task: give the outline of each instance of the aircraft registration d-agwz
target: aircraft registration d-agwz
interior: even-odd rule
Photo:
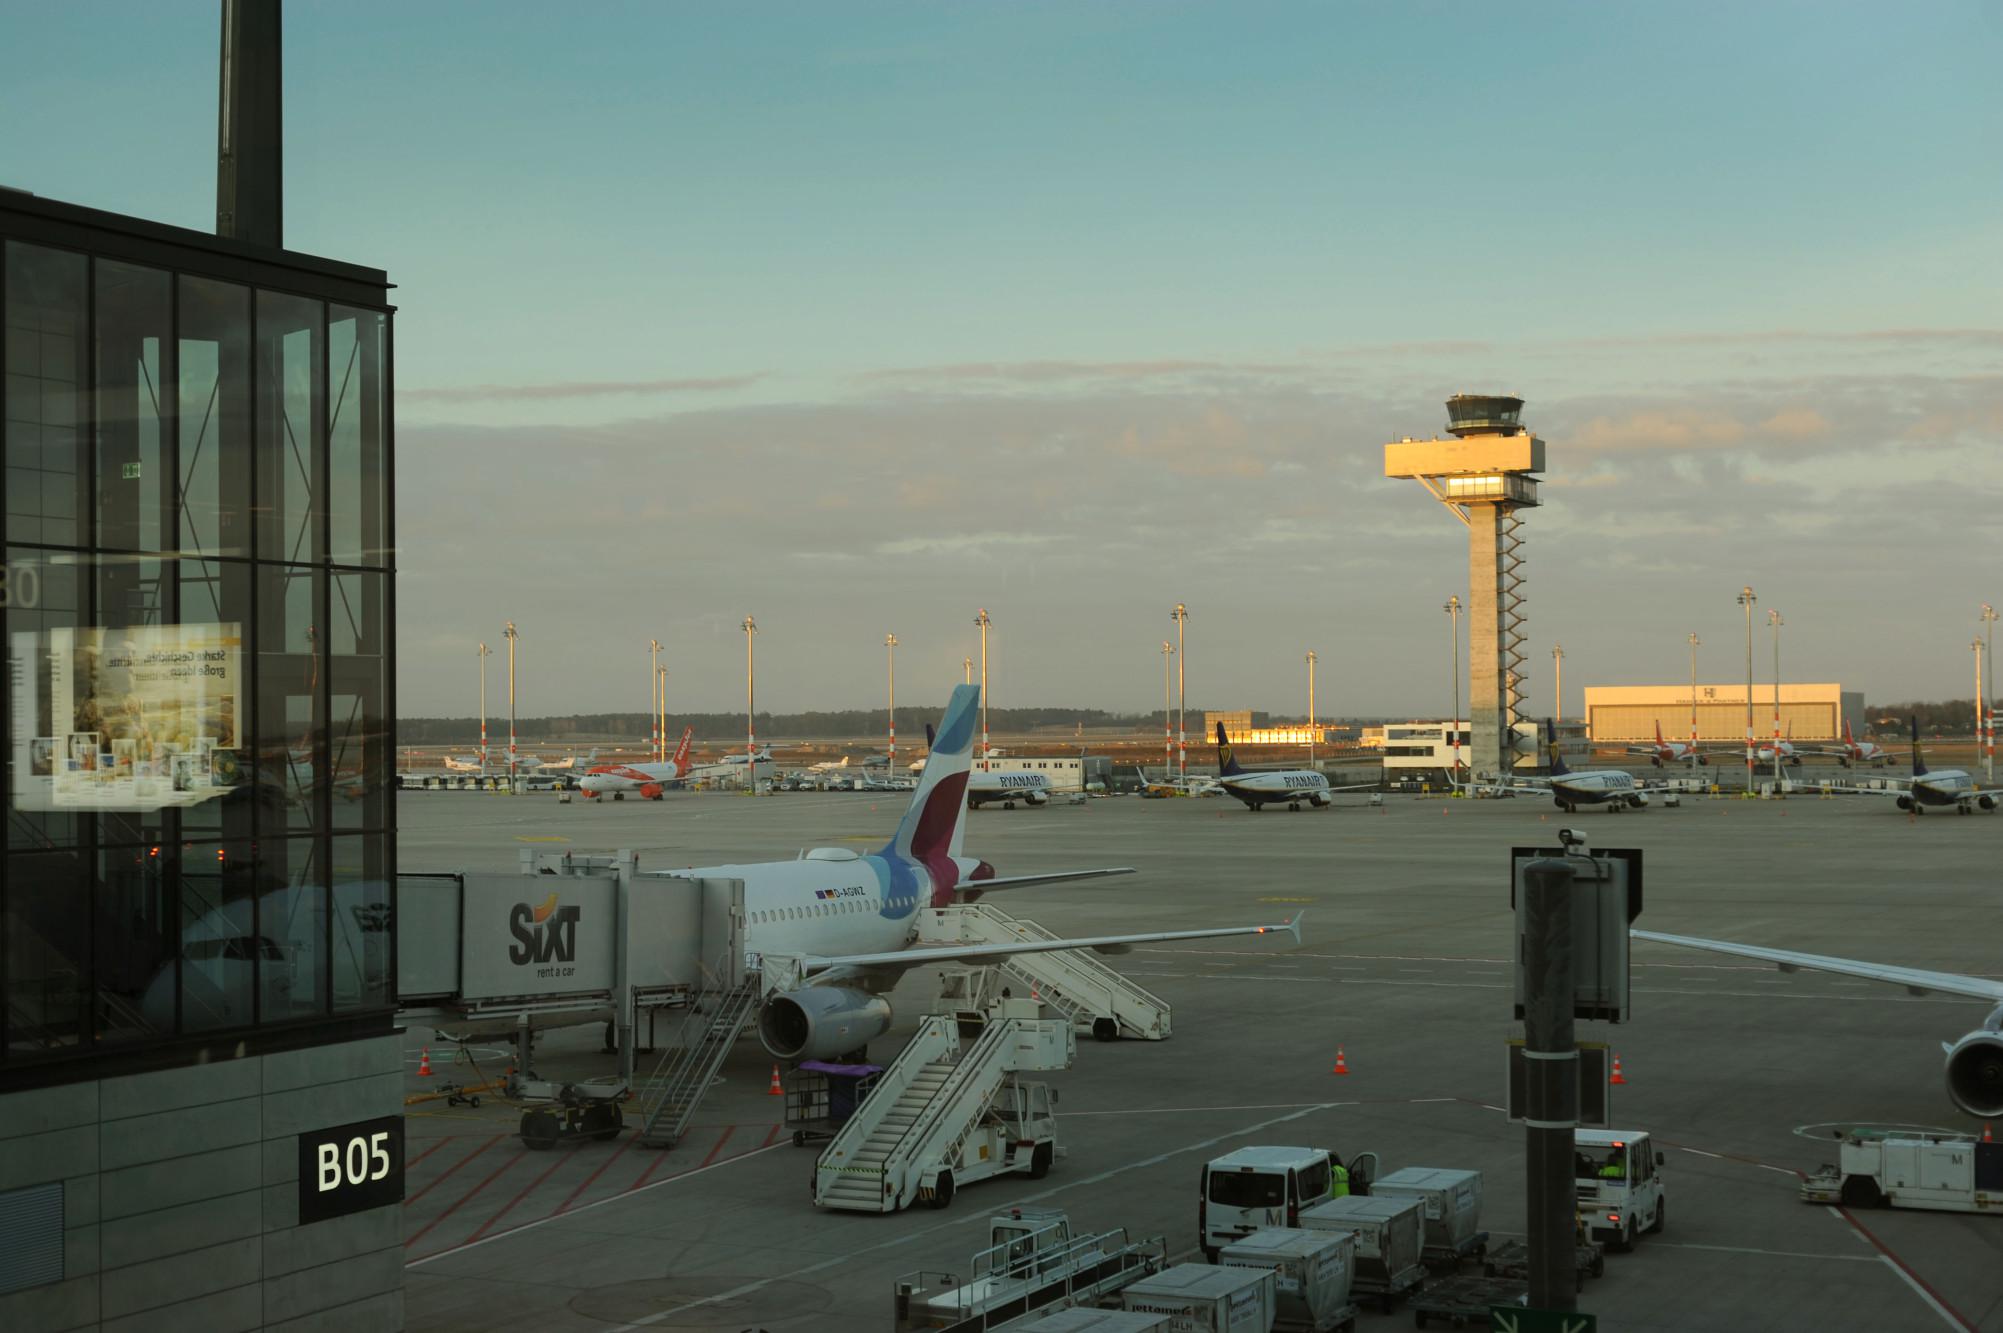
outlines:
[[[1001,877],[989,863],[961,854],[972,743],[978,712],[979,687],[956,686],[912,802],[890,840],[878,851],[860,854],[850,848],[814,848],[789,861],[693,868],[665,873],[684,878],[724,878],[744,881],[744,948],[758,959],[767,993],[757,1025],[765,1049],[781,1059],[824,1059],[855,1051],[890,1028],[893,1015],[886,995],[909,968],[950,962],[997,963],[1016,954],[1073,949],[1120,953],[1140,944],[1241,935],[1278,934],[1299,943],[1300,914],[1281,924],[975,944],[915,947],[921,912],[974,900],[992,891],[1130,873],[1131,866]]]

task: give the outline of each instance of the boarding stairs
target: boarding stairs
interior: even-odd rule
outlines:
[[[930,1015],[819,1158],[814,1179],[814,1202],[822,1208],[889,1213],[929,1195],[943,1164],[958,1163],[967,1141],[993,1119],[1007,1120],[1026,1100],[1017,1073],[1068,1068],[1075,1050],[1075,1037],[1064,1021],[1004,1016],[989,1024],[965,1050],[952,1019]]]
[[[1167,1002],[1117,971],[1089,949],[1068,949],[1015,955],[999,961],[994,969],[951,966],[941,970],[942,994],[959,994],[967,1003],[954,1002],[956,1010],[984,1010],[1006,983],[1014,998],[1034,998],[1071,1021],[1074,1030],[1109,1040],[1121,1037],[1159,1041],[1171,1035],[1171,1007]],[[988,904],[978,903],[926,910],[920,922],[920,946],[1041,942],[1060,938],[1033,921],[1014,918]]]
[[[679,1042],[665,1052],[651,1076],[637,1084],[635,1092],[641,1101],[643,1119],[638,1141],[649,1147],[672,1148],[680,1141],[736,1040],[756,1010],[762,998],[760,977],[754,972],[734,986],[718,980],[697,995],[685,1017]]]

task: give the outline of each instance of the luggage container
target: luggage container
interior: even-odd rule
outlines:
[[[1006,1333],[1172,1333],[1171,1317],[1167,1315],[1115,1310],[1073,1308],[1030,1319],[1025,1322],[1013,1322],[1006,1326]]]
[[[1428,1264],[1451,1266],[1468,1257],[1481,1258],[1486,1252],[1487,1233],[1479,1230],[1482,1195],[1481,1175],[1478,1171],[1417,1167],[1406,1167],[1387,1175],[1372,1185],[1373,1197],[1418,1198],[1423,1206],[1422,1257]]]
[[[1374,1195],[1367,1197],[1351,1196],[1332,1200],[1302,1212],[1300,1223],[1302,1229],[1352,1231],[1357,1238],[1351,1292],[1357,1296],[1371,1295],[1387,1313],[1399,1298],[1417,1287],[1426,1277],[1422,1261],[1423,1202],[1415,1198],[1385,1198]]]
[[[1176,1333],[1270,1333],[1274,1326],[1278,1274],[1272,1269],[1226,1268],[1201,1264],[1181,1264],[1131,1284],[1119,1292],[1123,1310],[1170,1316]]]
[[[1322,1333],[1353,1328],[1356,1310],[1349,1300],[1354,1263],[1355,1233],[1269,1227],[1224,1248],[1220,1261],[1227,1267],[1268,1268],[1277,1272],[1275,1329]]]

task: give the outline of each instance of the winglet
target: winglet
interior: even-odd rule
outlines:
[[[1305,909],[1296,912],[1291,920],[1287,924],[1287,928],[1297,946],[1302,943],[1301,931],[1300,926],[1305,914]]]

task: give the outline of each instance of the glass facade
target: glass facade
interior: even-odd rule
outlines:
[[[0,351],[6,463],[0,485],[8,689],[0,695],[7,867],[0,889],[0,1084],[149,1051],[155,1063],[201,1058],[221,1039],[240,1049],[298,1043],[389,1023],[393,961],[391,410],[391,316],[381,273],[275,252],[263,258],[211,238],[60,205],[0,198]]]

